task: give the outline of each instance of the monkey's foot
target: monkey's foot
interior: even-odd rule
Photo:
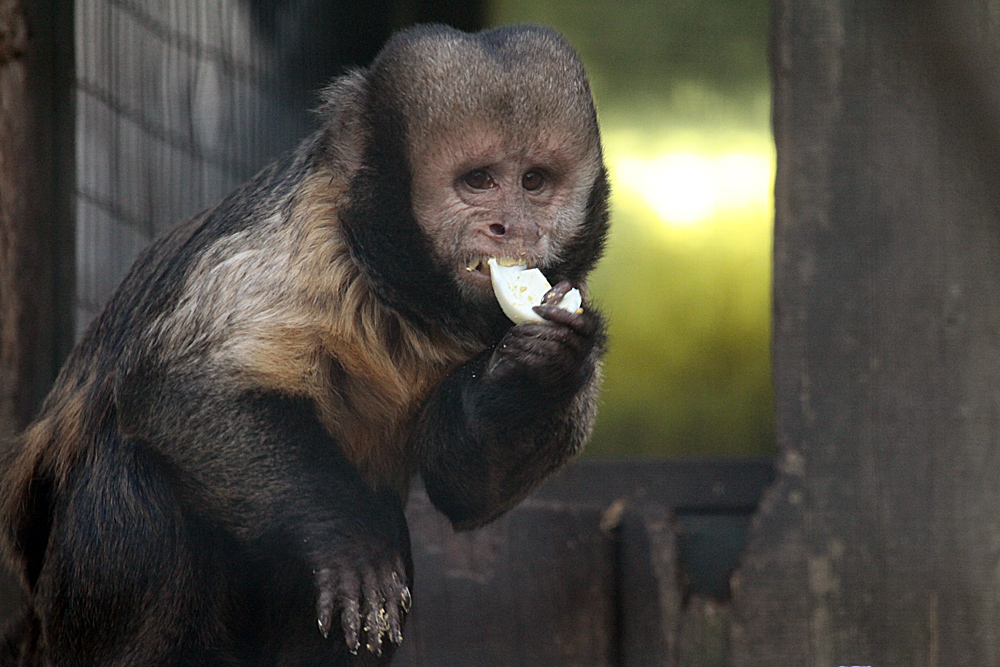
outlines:
[[[355,654],[360,650],[362,638],[368,651],[376,655],[382,655],[383,636],[396,645],[401,644],[403,623],[411,604],[411,594],[406,582],[405,570],[401,559],[397,558],[395,563],[378,566],[354,567],[328,567],[317,570],[316,577],[319,594],[317,605],[318,627],[325,638],[331,631],[334,611],[340,609],[341,623],[348,649]]]

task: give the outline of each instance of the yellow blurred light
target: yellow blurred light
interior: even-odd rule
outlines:
[[[774,165],[773,156],[744,153],[731,153],[714,159],[714,172],[719,206],[723,208],[770,207]]]
[[[688,152],[670,152],[647,158],[623,156],[613,163],[616,189],[636,195],[666,224],[676,227],[691,227],[707,221],[723,210],[741,210],[766,208],[770,206],[773,171],[773,156],[749,153],[730,153],[717,156],[711,156]]]
[[[712,216],[715,204],[710,172],[707,161],[702,157],[692,153],[670,153],[648,160],[637,158],[623,158],[619,164],[619,183],[628,189],[636,191],[650,208],[664,221],[677,226],[693,225]]]

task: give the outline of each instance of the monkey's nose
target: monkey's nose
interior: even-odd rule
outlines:
[[[488,238],[505,243],[519,243],[529,247],[537,243],[542,235],[539,227],[533,220],[511,219],[505,219],[499,222],[495,221],[485,225],[481,230]]]

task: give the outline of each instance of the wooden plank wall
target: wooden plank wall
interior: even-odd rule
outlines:
[[[869,665],[1000,665],[1000,303],[1000,7],[992,0],[881,1],[775,0],[774,113],[778,160],[774,298],[774,361],[780,477],[759,515],[736,587],[732,664],[743,667]]]
[[[686,508],[684,512],[735,516],[751,511],[771,477],[771,463],[762,459],[723,461],[577,461],[558,472],[523,503],[492,524],[473,532],[455,533],[419,488],[412,493],[408,513],[415,565],[414,606],[394,665],[425,667],[471,665],[479,667],[722,667],[728,663],[730,613],[724,601],[692,591],[686,581],[685,562],[679,543],[685,538],[674,508]]]

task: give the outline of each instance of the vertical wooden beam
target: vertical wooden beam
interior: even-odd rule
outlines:
[[[31,158],[30,142],[32,122],[25,57],[29,45],[27,22],[18,0],[0,0],[0,445],[26,423],[31,406],[31,383],[27,376],[28,365],[35,352],[36,308],[30,297],[30,286],[37,283],[38,262],[36,258],[39,240],[32,225],[30,197],[32,182],[30,174]],[[19,602],[18,590],[13,580],[0,568],[0,628],[14,612]]]
[[[625,506],[616,533],[617,538],[619,655],[618,667],[676,667],[679,663],[679,637],[683,603],[676,530],[672,513],[662,506],[647,505]],[[616,510],[613,504],[604,517],[605,524]]]
[[[736,578],[733,665],[1000,665],[1000,333],[1000,66],[1000,13],[990,0],[948,1],[775,0],[774,115],[778,155],[774,301],[774,375],[776,388],[779,478],[762,505],[742,569]]]
[[[33,200],[37,198],[32,142],[34,122],[26,58],[29,46],[27,21],[19,0],[0,0],[0,379],[0,439],[11,435],[25,425],[32,406],[31,365],[38,351],[36,346],[39,324],[39,299],[32,293],[42,281],[43,264],[40,260],[44,242],[34,220]]]
[[[57,369],[72,343],[71,303],[72,273],[72,163],[75,153],[72,131],[72,3],[61,0],[0,0],[0,445],[29,422],[55,376]],[[13,611],[19,599],[14,582],[0,569],[0,627]]]
[[[25,426],[39,405],[72,343],[73,228],[71,208],[75,151],[72,112],[72,3],[65,0],[0,0],[0,442]]]

